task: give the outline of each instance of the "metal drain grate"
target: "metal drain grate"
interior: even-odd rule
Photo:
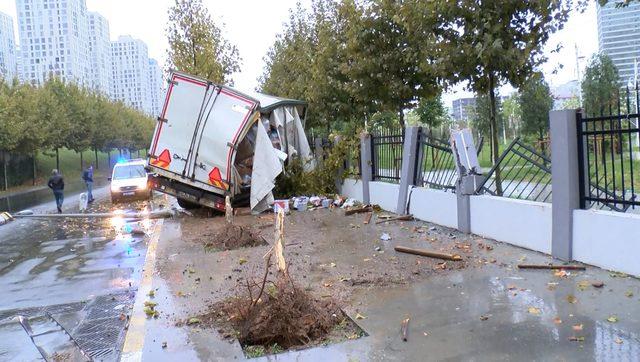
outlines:
[[[136,292],[126,292],[118,294],[102,296],[98,297],[86,307],[87,316],[72,333],[77,342],[86,353],[93,358],[104,361],[114,361],[118,359],[124,339],[125,327],[127,323],[127,319],[121,319],[121,313],[125,312],[132,306]],[[125,305],[125,308],[115,309],[120,305]]]

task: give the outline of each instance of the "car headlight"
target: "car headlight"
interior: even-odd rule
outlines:
[[[119,191],[119,187],[116,185],[112,183],[110,186],[111,191],[114,192]]]

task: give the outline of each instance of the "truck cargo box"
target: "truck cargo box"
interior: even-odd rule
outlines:
[[[301,157],[307,167],[313,167],[309,145],[303,130],[306,103],[298,100],[284,99],[257,93],[246,94],[225,86],[215,84],[207,80],[178,72],[172,72],[169,77],[169,84],[162,112],[158,119],[149,152],[148,168],[153,174],[152,183],[157,190],[176,196],[182,206],[201,205],[224,210],[224,196],[229,195],[237,202],[250,199],[252,209],[264,209],[272,199],[271,191],[276,177],[281,171],[285,161],[292,157]]]

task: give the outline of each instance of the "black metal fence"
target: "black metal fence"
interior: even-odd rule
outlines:
[[[523,143],[520,138],[515,138],[501,155],[497,164],[492,167],[481,184],[476,188],[476,193],[487,193],[493,195],[542,202],[551,202],[552,195],[551,184],[551,160],[533,148]]]
[[[438,189],[455,189],[455,185],[457,177],[457,171],[454,156],[450,144],[443,140],[437,138],[430,135],[427,130],[421,128],[418,133],[418,155],[416,159],[416,186],[428,187]]]
[[[638,86],[633,90],[626,89],[615,97],[606,107],[601,107],[597,113],[587,108],[584,113],[579,113],[576,118],[577,126],[580,190],[581,208],[586,209],[593,207],[597,208],[623,212],[639,209],[640,205],[639,196],[636,192],[640,189],[640,129],[639,124],[640,118]]]
[[[372,163],[372,176],[374,181],[384,181],[388,182],[399,183],[402,166],[402,162],[403,148],[405,132],[404,128],[400,127],[387,128],[380,127],[372,130],[371,135]]]

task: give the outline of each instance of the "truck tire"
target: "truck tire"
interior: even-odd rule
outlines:
[[[188,209],[187,210],[199,208],[201,207],[200,205],[187,200],[181,198],[177,198],[178,205],[184,209]]]

